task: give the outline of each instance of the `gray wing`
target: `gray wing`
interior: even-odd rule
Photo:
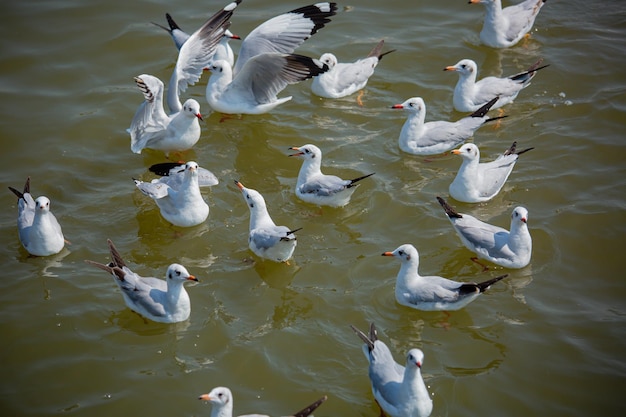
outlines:
[[[312,58],[294,54],[287,54],[267,53],[250,58],[245,65],[229,86],[227,90],[236,91],[236,95],[241,95],[262,104],[276,101],[276,95],[284,89],[287,85],[296,83],[312,77],[328,70],[327,66],[319,61]]]
[[[493,196],[500,190],[508,178],[513,169],[518,158],[517,154],[512,154],[510,155],[500,155],[495,161],[479,164],[480,186],[480,192],[482,196]]]
[[[509,232],[503,228],[486,223],[466,214],[461,218],[450,218],[457,232],[464,241],[476,249],[487,253],[491,256],[497,256],[502,247],[506,245],[508,241]]]
[[[266,250],[274,246],[279,243],[282,239],[287,237],[287,233],[291,231],[285,226],[277,226],[273,228],[261,228],[253,229],[250,233],[249,238],[258,248]]]
[[[458,300],[459,296],[459,289],[462,284],[439,276],[429,276],[423,277],[426,282],[417,289],[414,293],[406,294],[405,299],[412,304],[418,304],[421,302],[430,302],[434,303],[439,302],[453,302]]]
[[[372,385],[373,391],[383,398],[388,404],[397,404],[400,396],[399,387],[401,386],[404,374],[404,367],[396,363],[391,353],[386,345],[381,341],[378,340],[374,342],[374,348],[370,353],[370,360],[369,375]]]
[[[134,78],[138,87],[143,93],[145,100],[138,108],[131,122],[129,130],[131,138],[131,150],[136,153],[140,153],[143,148],[145,148],[148,142],[159,139],[165,136],[170,117],[163,111],[163,95],[164,85],[158,78],[147,74],[143,74]]]
[[[184,172],[184,165],[180,165],[180,166],[170,169],[169,174],[158,179],[152,180],[152,183],[160,183],[165,184],[175,190],[179,190],[183,182],[185,173]],[[210,171],[201,167],[198,167],[198,185],[201,187],[217,185],[219,182],[216,176]]]
[[[234,75],[238,74],[249,60],[257,55],[268,53],[290,54],[306,40],[330,21],[329,17],[335,15],[337,7],[335,3],[318,3],[293,10],[268,20],[255,28],[243,41],[233,71]]]
[[[35,210],[35,202],[30,193],[25,192],[18,202],[18,216],[17,223],[20,240],[24,246],[28,246],[29,242],[29,232],[34,220]]]
[[[378,57],[369,57],[367,58],[361,59],[353,63],[345,64],[340,63],[336,65],[334,70],[337,71],[336,81],[337,79],[336,88],[339,91],[344,91],[350,88],[355,88],[367,82],[369,78],[373,75],[376,66],[378,62]]]
[[[172,188],[167,184],[159,182],[152,182],[148,183],[134,179],[135,184],[140,191],[144,194],[156,200],[168,196]]]
[[[180,93],[185,92],[189,85],[194,85],[200,78],[204,68],[208,66],[223,35],[226,30],[230,25],[229,19],[231,18],[233,12],[241,0],[236,0],[216,13],[210,18],[186,40],[180,49],[175,68],[170,79],[167,99],[169,108],[172,113],[178,112],[183,108],[179,98]]]
[[[129,268],[123,267],[124,276],[121,280],[119,274],[116,274],[116,282],[124,294],[128,301],[144,310],[151,315],[156,316],[165,316],[166,312],[164,308],[166,286],[164,281],[154,278],[143,278],[134,273]]]
[[[523,83],[515,81],[509,78],[500,78],[491,76],[482,79],[475,84],[476,89],[474,102],[483,104],[490,101],[495,97],[506,97],[513,96],[523,88]]]
[[[345,190],[351,182],[348,180],[344,180],[338,177],[330,175],[323,175],[313,178],[299,187],[300,192],[304,194],[313,194],[325,196],[329,196]]]

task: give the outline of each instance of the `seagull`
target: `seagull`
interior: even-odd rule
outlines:
[[[207,85],[206,94],[207,101],[213,110],[228,114],[260,114],[268,112],[280,104],[291,100],[291,96],[279,99],[275,96],[288,86],[328,71],[328,66],[315,59],[301,55],[293,54],[294,50],[329,22],[331,16],[336,15],[337,3],[322,2],[312,5],[305,6],[277,16],[256,27],[243,41],[234,68],[224,60],[214,60],[208,67],[212,74]]]
[[[399,146],[402,151],[416,155],[432,155],[445,152],[468,139],[485,123],[502,118],[507,116],[490,118],[486,115],[489,110],[497,101],[498,97],[494,98],[472,114],[455,122],[441,121],[433,121],[425,123],[426,107],[423,99],[419,97],[413,97],[400,104],[393,105],[391,109],[403,109],[408,115],[407,119],[402,128],[399,138]]]
[[[180,227],[192,227],[200,224],[207,219],[209,212],[209,207],[200,194],[198,175],[198,164],[193,161],[185,163],[184,172],[184,176],[182,181],[174,180],[158,181],[149,183],[134,179],[135,184],[140,191],[155,201],[160,210],[161,215],[168,221],[173,224]]]
[[[492,108],[498,108],[510,103],[515,99],[520,91],[530,85],[531,79],[535,76],[536,72],[548,66],[548,65],[539,66],[542,60],[540,60],[534,64],[525,71],[505,78],[499,78],[492,76],[484,78],[476,83],[477,71],[478,71],[476,63],[469,59],[463,59],[453,66],[446,66],[443,71],[456,71],[459,75],[459,79],[454,89],[453,102],[454,107],[457,111],[466,112],[473,112],[495,97],[499,97],[498,101]]]
[[[153,321],[163,323],[175,323],[189,319],[191,308],[189,297],[183,285],[186,280],[198,281],[195,276],[189,274],[186,268],[176,263],[170,265],[167,270],[165,280],[152,277],[143,277],[135,273],[127,267],[112,241],[107,239],[112,261],[107,265],[89,260],[84,261],[113,275],[117,284],[121,290],[126,304],[131,310]]]
[[[223,59],[230,63],[231,66],[234,65],[234,54],[229,42],[232,39],[241,39],[238,35],[233,34],[230,30],[226,29],[221,39],[216,48],[212,59],[214,60]],[[174,20],[169,13],[166,13],[166,18],[168,22],[169,28],[154,22],[151,23],[167,31],[170,35],[177,49],[180,50],[185,42],[189,39],[190,35],[182,30]]]
[[[199,396],[200,400],[208,401],[212,404],[211,417],[233,417],[233,397],[229,388],[223,387],[215,387],[210,393]],[[323,396],[318,400],[301,410],[289,416],[292,417],[306,417],[312,414],[314,410],[318,408],[323,402],[327,400],[327,396]],[[245,414],[238,417],[269,417],[268,415],[260,414]]]
[[[432,413],[433,404],[421,374],[421,369],[424,358],[423,352],[419,349],[415,348],[408,351],[406,359],[406,367],[396,363],[387,345],[378,339],[375,325],[371,322],[369,336],[352,325],[350,326],[364,342],[363,351],[369,363],[369,377],[371,381],[373,394],[378,404],[385,413],[392,417],[427,417]]]
[[[167,115],[163,108],[163,95],[164,85],[158,78],[146,73],[134,78],[137,85],[144,95],[145,100],[140,106],[133,117],[129,131],[131,138],[131,150],[135,153],[140,153],[146,148],[161,150],[168,154],[173,151],[185,151],[194,146],[200,138],[201,129],[198,120],[202,120],[199,103],[193,99],[188,99],[183,105],[181,110],[171,115]]]
[[[170,78],[167,99],[167,103],[171,113],[177,113],[183,108],[179,98],[181,93],[185,92],[189,85],[194,85],[200,78],[204,70],[214,58],[214,56],[230,25],[230,19],[236,7],[240,4],[242,0],[234,0],[210,18],[184,42],[179,52],[175,67]]]
[[[465,307],[493,284],[508,276],[507,274],[479,283],[467,283],[459,282],[438,276],[420,276],[418,271],[419,265],[419,255],[417,250],[412,244],[405,244],[400,246],[392,252],[384,252],[382,256],[392,256],[398,258],[401,262],[401,268],[397,276],[395,292],[395,297],[399,304],[416,309],[426,311],[454,311]]]
[[[501,4],[501,0],[469,0],[470,5],[479,3],[485,5],[487,11],[483,27],[480,33],[480,38],[483,44],[495,48],[506,48],[514,45],[519,41],[530,31],[539,12],[542,7],[547,0],[526,0],[503,9]]]
[[[296,195],[303,201],[322,206],[341,207],[347,205],[356,187],[358,182],[375,174],[371,173],[351,180],[345,180],[333,175],[326,175],[321,172],[321,168],[322,152],[317,146],[310,144],[302,146],[288,148],[299,152],[288,156],[296,156],[304,159],[303,163],[298,176],[296,187]]]
[[[257,256],[277,262],[287,262],[292,256],[297,244],[296,237],[294,233],[300,229],[292,230],[285,226],[277,226],[269,215],[265,201],[263,197],[258,191],[247,188],[240,182],[235,180],[235,183],[240,190],[250,210],[249,243],[249,247]]]
[[[318,75],[329,70],[328,66],[315,59],[297,54],[266,53],[250,58],[240,72],[233,76],[232,67],[224,60],[213,61],[208,67],[212,74],[208,82],[206,90],[206,98],[211,108],[215,111],[227,114],[261,114],[269,112],[279,105],[292,99],[292,95],[278,99],[276,95],[290,84],[294,84]]]
[[[450,195],[455,199],[462,202],[471,203],[483,202],[491,199],[496,196],[503,186],[513,169],[520,155],[535,148],[528,148],[521,151],[516,151],[517,142],[515,140],[509,149],[508,149],[494,161],[483,163],[479,163],[480,157],[479,148],[474,144],[470,143],[462,145],[460,148],[452,151],[453,154],[460,155],[463,159],[461,166],[455,178],[449,187]]]
[[[519,206],[512,211],[510,231],[481,221],[470,215],[457,213],[444,199],[438,196],[437,199],[442,206],[445,212],[464,245],[471,251],[477,254],[480,258],[485,259],[493,263],[507,268],[518,269],[525,267],[530,263],[532,248],[532,240],[527,226],[528,212],[526,208]]]
[[[22,245],[31,255],[38,256],[47,256],[59,253],[64,248],[65,242],[61,227],[53,213],[50,210],[50,200],[44,196],[40,196],[35,201],[30,193],[30,177],[28,177],[22,193],[11,186],[7,187],[18,197],[18,216],[17,223],[20,241]]]
[[[338,63],[336,56],[331,53],[325,53],[320,57],[320,61],[327,65],[330,70],[314,78],[311,85],[311,90],[315,95],[326,98],[339,98],[347,96],[364,88],[379,62],[383,56],[394,51],[392,50],[382,53],[384,42],[382,39],[366,57],[351,63]]]
[[[185,163],[175,162],[167,162],[163,163],[157,163],[149,167],[149,171],[161,176],[161,178],[151,180],[152,183],[159,183],[166,184],[172,188],[176,189],[180,188],[185,177]],[[204,187],[217,185],[219,182],[216,176],[210,171],[202,167],[198,167],[198,183],[199,187]]]
[[[333,2],[320,2],[320,3],[304,6],[272,18],[257,26],[242,42],[236,62],[232,72],[236,76],[244,67],[249,60],[255,56],[268,53],[289,54],[293,53],[295,49],[330,22],[330,17],[336,15],[337,5]]]

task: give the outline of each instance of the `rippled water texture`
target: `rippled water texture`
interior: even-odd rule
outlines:
[[[332,50],[343,62],[364,56],[380,38],[397,51],[383,58],[358,107],[355,96],[333,101],[313,97],[308,83],[289,87],[283,94],[294,98],[268,115],[227,118],[210,113],[204,97],[205,77],[184,95],[198,99],[206,116],[201,141],[184,157],[214,171],[221,183],[203,194],[212,209],[207,223],[189,230],[172,227],[161,218],[154,204],[134,187],[131,178],[153,179],[147,167],[164,159],[162,152],[131,153],[126,129],[142,97],[132,79],[147,72],[168,81],[177,54],[167,34],[149,22],[165,22],[164,12],[171,12],[183,28],[192,31],[226,2],[216,1],[59,1],[10,2],[3,6],[0,89],[2,181],[0,315],[0,414],[8,416],[106,416],[209,415],[211,407],[195,398],[221,384],[234,390],[236,413],[260,411],[279,416],[293,412],[324,394],[330,395],[317,416],[379,416],[371,393],[360,342],[347,325],[365,328],[373,320],[399,362],[409,348],[420,347],[425,353],[423,371],[434,400],[434,416],[624,416],[625,289],[621,251],[624,247],[626,174],[624,167],[626,3],[615,1],[549,1],[540,13],[530,40],[502,52],[478,44],[484,9],[461,1],[362,0],[343,4],[331,23],[297,51],[315,57]],[[444,196],[461,162],[453,155],[427,159],[401,153],[396,140],[406,116],[389,107],[415,95],[425,98],[428,120],[453,120],[464,116],[452,109],[452,92],[458,76],[441,70],[463,58],[476,60],[481,76],[514,74],[542,57],[548,65],[504,112],[510,116],[497,127],[485,126],[474,137],[485,159],[492,159],[516,140],[521,148],[536,147],[521,158],[503,191],[492,201],[477,206],[452,202],[459,210],[508,228],[510,211],[517,205],[527,206],[534,249],[531,265],[520,270],[480,270],[454,233],[434,197]],[[148,322],[126,308],[112,278],[82,262],[86,259],[108,261],[106,239],[111,237],[131,267],[141,274],[163,276],[170,262],[182,263],[202,282],[187,287],[192,301],[191,319],[175,326]],[[508,272],[510,276],[461,311],[449,314],[414,311],[396,304],[393,291],[399,262],[379,255],[404,243],[413,243],[421,253],[421,272],[470,282]],[[297,200],[293,192],[300,161],[287,157],[288,147],[314,143],[324,151],[324,171],[350,178],[376,171],[358,188],[349,207],[320,210]],[[32,258],[19,245],[16,227],[16,201],[6,186],[20,188],[30,175],[34,195],[47,195],[71,245],[56,257]],[[289,266],[259,261],[247,248],[248,210],[232,180],[236,179],[263,193],[276,222],[301,229],[294,259]],[[245,0],[234,14],[232,32],[244,36],[263,20],[307,3]]]

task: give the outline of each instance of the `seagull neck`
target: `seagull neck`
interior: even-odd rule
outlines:
[[[317,158],[310,159],[305,159],[300,170],[298,177],[298,184],[302,184],[306,182],[311,177],[321,173],[321,158]]]
[[[227,403],[218,405],[212,405],[212,409],[210,417],[232,417],[232,410],[233,408],[232,401],[228,401]]]
[[[250,230],[266,226],[273,226],[275,225],[268,212],[266,207],[257,206],[255,210],[250,210]]]
[[[419,263],[419,259],[411,258],[412,259],[402,262],[400,270],[397,277],[396,289],[407,288],[411,287],[417,281],[421,278],[418,271]]]
[[[530,252],[532,249],[532,241],[528,229],[527,224],[518,221],[514,221],[511,225],[509,236],[508,245],[513,252],[518,253],[521,251],[525,251]]]

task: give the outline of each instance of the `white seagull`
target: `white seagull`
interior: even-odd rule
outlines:
[[[484,163],[480,163],[480,155],[479,148],[473,143],[464,144],[458,149],[452,151],[453,154],[460,155],[463,159],[461,166],[456,176],[448,188],[451,196],[458,201],[469,203],[474,203],[487,201],[495,197],[502,188],[512,171],[520,155],[535,148],[528,148],[521,151],[516,151],[516,140],[507,150],[494,161]]]
[[[330,21],[329,17],[336,14],[336,3],[323,2],[302,7],[272,18],[255,28],[243,41],[234,68],[224,60],[214,60],[207,68],[213,73],[206,87],[206,99],[213,110],[228,114],[260,114],[268,112],[280,104],[291,100],[291,96],[278,99],[276,95],[289,85],[318,75],[328,70],[328,66],[315,59],[293,54],[294,50]]]
[[[110,239],[107,239],[112,261],[107,265],[89,260],[85,262],[112,274],[123,295],[126,304],[130,309],[151,320],[162,323],[174,323],[187,320],[190,316],[191,306],[189,297],[183,285],[186,280],[198,281],[194,276],[189,274],[186,268],[176,263],[170,265],[167,270],[165,280],[152,277],[143,277],[133,272],[125,263]]]
[[[135,184],[140,191],[154,200],[160,210],[161,215],[168,221],[176,226],[185,227],[192,227],[200,224],[207,219],[209,212],[209,207],[202,197],[199,187],[198,172],[198,163],[191,161],[185,164],[184,171],[184,176],[182,181],[173,180],[155,181],[149,183],[134,179]]]
[[[178,55],[175,67],[170,78],[167,95],[167,103],[171,113],[179,112],[182,108],[179,96],[185,91],[189,85],[194,85],[200,78],[204,70],[214,58],[220,42],[224,42],[224,38],[230,25],[230,18],[241,0],[234,0],[216,13],[210,18],[183,43]]]
[[[31,255],[38,256],[47,256],[59,253],[64,248],[65,242],[61,227],[53,213],[50,210],[50,200],[44,196],[40,196],[35,201],[30,193],[30,177],[28,177],[22,193],[11,186],[7,187],[18,197],[18,217],[17,222],[19,237],[21,244]]]
[[[384,42],[382,39],[366,57],[351,63],[339,63],[335,55],[331,53],[325,53],[320,57],[320,61],[327,65],[330,70],[314,78],[311,85],[311,90],[315,95],[326,98],[339,98],[347,96],[364,88],[379,62],[383,56],[394,51],[392,50],[382,53]]]
[[[532,250],[532,240],[527,226],[528,212],[524,207],[518,206],[512,211],[510,231],[481,221],[470,215],[457,213],[443,198],[437,197],[445,212],[462,242],[469,250],[475,253],[481,258],[507,268],[518,269],[527,266],[530,262]]]
[[[210,402],[212,406],[211,417],[233,417],[233,396],[229,388],[223,387],[217,387],[212,389],[210,393],[199,396],[199,399]],[[301,410],[295,413],[290,415],[290,417],[307,417],[325,401],[327,400],[327,396],[323,396],[323,397]],[[245,414],[238,417],[269,417],[268,415],[262,414]]]
[[[347,205],[356,188],[358,182],[375,174],[371,173],[351,180],[345,180],[333,175],[326,175],[321,172],[321,168],[322,152],[317,146],[310,144],[302,146],[288,148],[299,152],[288,156],[295,156],[304,159],[303,163],[299,172],[296,187],[296,195],[303,201],[322,206],[341,207]]]
[[[405,244],[400,246],[392,252],[384,252],[382,256],[393,256],[401,261],[401,267],[396,279],[395,296],[399,304],[416,309],[426,311],[452,311],[461,309],[477,298],[482,293],[495,283],[508,276],[508,274],[502,275],[495,278],[478,283],[471,282],[467,283],[455,281],[439,276],[419,276],[419,255],[417,249],[412,244]]]
[[[270,111],[279,105],[292,99],[292,95],[278,99],[277,95],[290,84],[294,84],[318,75],[328,70],[328,66],[315,59],[301,55],[291,54],[265,53],[249,59],[241,71],[234,76],[230,65],[224,60],[213,61],[208,67],[212,74],[207,85],[206,94],[207,101],[213,110],[227,114],[262,114]]]
[[[476,63],[469,59],[463,59],[453,66],[446,66],[443,71],[456,71],[459,75],[459,79],[455,87],[453,97],[453,103],[455,110],[463,112],[473,112],[491,100],[495,97],[499,97],[498,101],[492,108],[499,108],[514,101],[521,90],[527,87],[537,71],[549,65],[540,66],[541,60],[534,64],[525,71],[505,78],[500,78],[492,76],[484,78],[477,82],[476,80],[478,69]]]
[[[214,60],[223,59],[230,63],[231,66],[234,65],[234,53],[229,43],[230,39],[241,39],[238,35],[233,34],[230,30],[226,29],[221,39],[216,48],[212,58]],[[190,35],[182,30],[174,20],[169,13],[166,13],[166,18],[168,22],[169,28],[154,22],[151,23],[167,31],[170,35],[177,49],[180,50],[185,42],[189,39]]]
[[[164,85],[158,78],[146,73],[134,78],[137,85],[144,95],[145,100],[140,106],[133,117],[129,131],[131,138],[131,150],[135,153],[141,153],[144,148],[154,149],[163,151],[167,154],[174,151],[186,151],[195,145],[200,137],[201,129],[198,120],[202,120],[199,103],[193,99],[188,99],[184,104],[181,110],[171,115],[167,115],[163,108],[163,95]]]
[[[277,226],[269,215],[265,201],[263,197],[258,191],[247,188],[240,182],[235,180],[235,183],[242,193],[244,199],[250,210],[249,240],[249,247],[257,256],[277,262],[287,262],[292,256],[298,241],[294,233],[301,228],[292,230],[285,226]]]
[[[161,176],[161,178],[153,179],[151,183],[160,183],[165,184],[175,189],[179,189],[184,181],[185,175],[185,162],[166,162],[164,163],[157,163],[149,167],[149,171]],[[219,182],[216,176],[210,171],[204,168],[198,166],[197,170],[198,176],[198,183],[199,187],[204,187],[217,185]]]
[[[514,45],[518,42],[530,31],[541,8],[547,0],[525,0],[517,4],[502,9],[501,0],[469,0],[469,4],[482,4],[487,8],[483,27],[480,33],[480,38],[482,43],[493,48],[506,48]]]
[[[403,109],[408,115],[399,136],[399,146],[402,151],[416,155],[432,155],[442,153],[449,150],[468,139],[485,123],[502,118],[507,116],[490,118],[486,115],[490,108],[497,102],[498,98],[494,98],[472,114],[455,122],[437,121],[425,122],[426,106],[422,98],[418,97],[413,97],[400,104],[393,105],[391,109]]]
[[[354,326],[350,326],[364,342],[363,351],[369,363],[369,377],[371,382],[373,395],[381,408],[386,414],[392,417],[427,417],[432,413],[433,404],[421,374],[421,368],[423,364],[424,354],[420,349],[415,348],[408,351],[406,358],[406,367],[396,363],[387,345],[379,339],[373,322],[370,326],[369,336],[358,329]]]

